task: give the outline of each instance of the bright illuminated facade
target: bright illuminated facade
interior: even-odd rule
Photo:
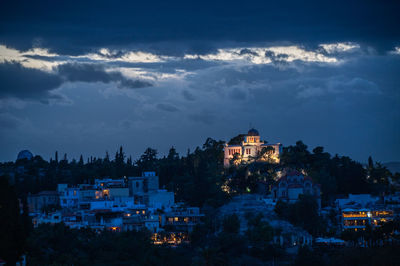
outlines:
[[[231,145],[227,143],[224,149],[224,167],[230,167],[231,163],[236,164],[251,162],[256,161],[265,161],[273,163],[279,163],[279,157],[282,151],[282,144],[279,143],[275,144],[266,144],[265,142],[260,140],[259,132],[255,129],[250,129],[247,134],[242,136],[243,137],[240,143]]]
[[[180,232],[189,232],[193,231],[194,226],[200,222],[200,220],[204,215],[200,213],[199,207],[187,207],[181,204],[175,204],[171,209],[171,211],[165,213],[163,223],[163,225],[166,225],[174,229],[173,231]]]
[[[343,229],[349,229],[357,231],[358,230],[365,230],[366,226],[369,224],[374,227],[375,226],[379,226],[383,223],[393,220],[393,216],[394,214],[392,210],[381,210],[359,209],[345,209],[342,211]]]

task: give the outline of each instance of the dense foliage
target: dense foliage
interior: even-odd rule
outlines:
[[[227,178],[232,191],[241,192],[255,192],[259,191],[260,182],[264,183],[267,188],[274,184],[276,179],[276,172],[287,168],[300,170],[312,178],[313,182],[321,185],[321,190],[322,202],[324,206],[328,205],[338,195],[369,193],[377,195],[394,191],[400,180],[399,173],[393,174],[381,164],[379,162],[375,163],[369,157],[369,163],[366,167],[346,156],[332,155],[324,151],[323,147],[315,147],[311,153],[303,142],[299,141],[295,145],[284,147],[280,164],[276,164],[256,162],[235,167],[231,167],[226,173]]]
[[[12,264],[18,261],[22,253],[25,249],[25,240],[31,228],[31,223],[28,217],[27,209],[21,210],[20,205],[15,192],[14,187],[9,184],[7,179],[3,177],[0,177],[0,237],[0,258]]]
[[[326,227],[323,220],[319,215],[318,209],[318,205],[316,201],[312,196],[306,195],[300,195],[300,199],[296,203],[290,204],[282,201],[278,201],[275,207],[275,212],[282,218],[289,221],[294,225],[299,226],[303,228],[313,235],[319,235],[323,234]]]
[[[88,229],[70,229],[62,224],[57,224],[53,226],[47,225],[41,225],[36,229],[32,233],[28,239],[28,263],[31,265],[130,265],[186,265],[190,264],[190,256],[185,255],[184,248],[174,250],[166,247],[153,246],[150,242],[150,234],[146,231],[141,231],[137,232],[133,231],[118,233],[107,231],[100,234]]]

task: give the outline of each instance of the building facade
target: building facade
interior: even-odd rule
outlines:
[[[259,133],[256,129],[250,129],[247,134],[239,135],[240,139],[232,143],[226,143],[224,150],[224,166],[227,167],[231,166],[232,164],[236,165],[242,163],[248,163],[256,161],[262,161],[274,163],[279,163],[279,157],[282,152],[282,144],[279,143],[275,144],[268,144],[263,141],[261,141]]]
[[[355,230],[353,231],[361,230],[365,230],[366,226],[369,225],[372,227],[378,227],[385,223],[389,221],[393,221],[394,217],[394,213],[393,210],[387,209],[367,209],[363,208],[357,209],[352,209],[348,208],[342,210],[342,230]]]
[[[32,195],[28,195],[27,200],[29,212],[42,212],[44,207],[51,206],[55,206],[59,205],[59,196],[58,192],[54,191],[43,191],[39,193]]]
[[[321,207],[320,188],[319,184],[313,184],[312,179],[308,177],[297,171],[288,171],[278,180],[276,185],[272,187],[271,191],[274,201],[281,200],[290,203],[294,203],[298,200],[300,195],[311,195],[315,197],[320,208]]]

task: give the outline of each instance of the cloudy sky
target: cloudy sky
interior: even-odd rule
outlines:
[[[196,4],[189,1],[107,1],[99,0],[76,4],[71,1],[11,1],[2,5],[0,13],[0,161],[15,160],[17,152],[26,148],[48,160],[57,149],[60,154],[67,153],[70,158],[77,158],[81,155],[103,157],[106,151],[113,153],[122,144],[127,153],[135,157],[141,154],[148,146],[156,148],[162,156],[173,145],[183,154],[190,148],[202,145],[207,137],[224,140],[247,131],[251,125],[258,129],[263,140],[291,145],[300,139],[312,148],[321,144],[330,153],[349,156],[360,161],[365,161],[369,155],[382,162],[400,161],[400,15],[400,4],[396,1],[244,1],[200,1]]]

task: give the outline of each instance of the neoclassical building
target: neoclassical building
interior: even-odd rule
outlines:
[[[226,143],[224,150],[224,166],[229,167],[233,161],[234,164],[253,162],[256,161],[269,161],[273,163],[279,163],[279,156],[282,152],[282,144],[279,143],[275,144],[267,144],[263,141],[261,141],[259,133],[256,129],[252,128],[248,132],[247,134],[243,134],[239,135],[233,143]]]

